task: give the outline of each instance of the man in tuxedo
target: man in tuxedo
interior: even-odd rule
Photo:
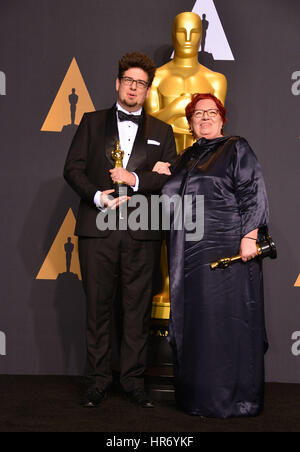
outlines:
[[[85,114],[74,137],[65,163],[64,176],[66,180],[81,198],[75,232],[79,237],[79,253],[84,290],[86,295],[87,317],[86,335],[87,351],[86,377],[88,386],[83,406],[90,407],[98,406],[106,397],[108,389],[112,382],[111,361],[111,323],[112,306],[119,283],[122,295],[123,327],[120,355],[120,382],[127,399],[140,406],[146,408],[154,406],[145,393],[143,375],[146,367],[147,343],[149,332],[153,291],[153,276],[160,262],[160,254],[162,233],[158,230],[133,230],[120,228],[116,230],[98,230],[96,224],[96,217],[101,209],[116,209],[120,213],[120,206],[128,201],[128,196],[111,197],[114,191],[113,184],[117,181],[123,181],[135,193],[148,197],[159,193],[169,174],[168,166],[176,159],[176,148],[171,126],[145,113],[143,105],[149,94],[155,73],[155,66],[150,58],[137,52],[124,55],[119,62],[119,72],[116,80],[117,102],[112,108]],[[124,152],[123,168],[116,168],[111,153],[118,139]]]

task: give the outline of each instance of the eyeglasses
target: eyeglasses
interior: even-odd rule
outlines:
[[[145,89],[148,87],[148,83],[146,81],[140,80],[136,80],[130,77],[127,77],[125,76],[120,78],[123,84],[127,86],[132,86],[132,85],[135,81],[137,88],[143,89]]]
[[[201,119],[204,115],[206,112],[208,117],[213,118],[217,116],[219,112],[219,110],[217,109],[210,109],[206,110],[195,110],[193,114],[193,116],[197,119]]]

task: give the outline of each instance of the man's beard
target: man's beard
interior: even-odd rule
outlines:
[[[122,103],[128,107],[132,108],[133,107],[137,107],[138,105],[138,104],[134,99],[131,103],[129,102],[125,99],[124,100],[123,98]]]

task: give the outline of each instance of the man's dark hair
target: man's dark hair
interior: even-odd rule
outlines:
[[[119,62],[119,68],[118,77],[120,80],[124,73],[124,72],[131,68],[140,68],[145,71],[148,75],[148,82],[149,88],[153,81],[155,74],[156,68],[153,60],[149,57],[139,52],[134,52],[132,53],[128,53],[121,58]]]

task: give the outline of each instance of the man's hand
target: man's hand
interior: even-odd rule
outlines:
[[[111,178],[114,182],[121,181],[123,182],[129,186],[134,187],[136,183],[136,179],[135,175],[128,171],[124,168],[115,168],[110,170]]]
[[[116,198],[112,198],[112,196],[109,196],[116,190],[106,190],[101,193],[101,197],[100,198],[101,202],[104,207],[107,207],[113,210],[115,210],[119,205],[124,203],[128,201],[131,198],[128,196],[124,196]]]
[[[170,163],[166,162],[162,162],[158,161],[155,165],[152,170],[152,172],[156,172],[159,174],[171,175],[169,168],[171,165]]]

